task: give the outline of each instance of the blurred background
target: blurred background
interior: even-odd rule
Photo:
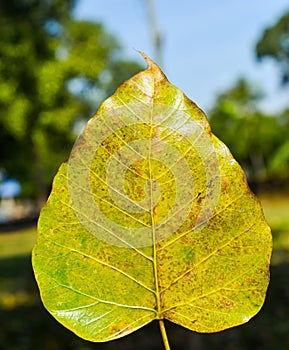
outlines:
[[[250,186],[262,201],[266,217],[273,231],[274,247],[271,271],[271,280],[264,308],[248,324],[215,334],[198,334],[167,323],[172,349],[241,349],[284,350],[289,349],[289,0],[200,1],[130,0],[10,0],[0,2],[0,270],[0,349],[27,350],[38,350],[140,349],[162,349],[157,323],[153,323],[128,337],[105,344],[94,344],[80,339],[57,323],[43,308],[32,272],[30,260],[31,250],[36,238],[36,223],[39,212],[49,193],[52,179],[61,163],[68,158],[72,146],[83,125],[96,110],[102,101],[111,94],[119,84],[146,66],[135,49],[144,51],[159,63],[170,81],[181,89],[207,113],[214,133],[227,144],[246,172]]]

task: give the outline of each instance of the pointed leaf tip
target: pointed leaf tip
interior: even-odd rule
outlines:
[[[152,70],[156,78],[160,80],[164,78],[165,76],[165,75],[161,69],[156,62],[155,62],[145,53],[143,51],[137,50],[142,56],[146,62],[148,66],[147,70]]]
[[[157,64],[147,55],[142,51],[138,51],[142,56],[145,60],[148,65],[149,68],[152,68],[156,66],[159,68]]]

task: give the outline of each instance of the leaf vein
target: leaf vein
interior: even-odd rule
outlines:
[[[49,242],[67,250],[71,251],[90,259],[100,264],[118,272],[124,276],[128,278],[142,287],[151,292],[155,295],[155,291],[136,279],[122,270],[116,267],[98,259],[92,256],[78,250],[59,243],[51,240],[48,238],[46,238]]]
[[[206,262],[206,261],[217,253],[222,249],[229,245],[232,242],[237,239],[244,234],[250,231],[256,224],[254,223],[245,230],[240,232],[240,233],[235,236],[234,236],[228,241],[224,244],[218,247],[205,257],[198,262],[193,265],[190,269],[186,270],[183,274],[179,276],[166,287],[160,292],[162,293],[168,289],[174,284],[178,282],[179,280],[183,279],[186,275],[192,271],[197,267],[202,264]]]
[[[54,278],[49,275],[50,274],[44,273],[47,277],[51,279],[61,287],[65,288],[76,293],[88,298],[95,300],[101,303],[112,305],[119,307],[127,308],[144,310],[149,311],[156,312],[155,309],[150,308],[148,307],[136,305],[131,305],[123,304],[111,301],[101,299],[86,293],[77,289],[72,286],[62,283],[58,281]]]

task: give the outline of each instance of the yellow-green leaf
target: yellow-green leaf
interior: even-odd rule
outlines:
[[[168,81],[157,65],[145,56],[149,68],[122,84],[114,94],[107,99],[89,122],[73,148],[69,161],[61,166],[55,178],[51,195],[40,216],[38,240],[33,252],[33,266],[44,305],[57,320],[83,338],[93,341],[107,341],[126,335],[156,319],[166,319],[198,332],[214,332],[245,323],[258,312],[263,303],[269,279],[269,265],[271,253],[271,234],[258,201],[249,189],[243,172],[225,145],[212,134],[204,113],[177,88]]]

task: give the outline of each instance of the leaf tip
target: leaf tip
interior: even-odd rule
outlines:
[[[143,51],[137,50],[142,56],[146,62],[148,66],[148,68],[153,68],[157,67],[159,68],[157,64],[147,55]]]
[[[158,77],[160,81],[161,80],[163,79],[165,75],[164,74],[160,68],[157,63],[156,63],[144,52],[140,50],[135,50],[142,56],[146,62],[148,66],[147,70],[148,69],[154,71],[156,77]]]

